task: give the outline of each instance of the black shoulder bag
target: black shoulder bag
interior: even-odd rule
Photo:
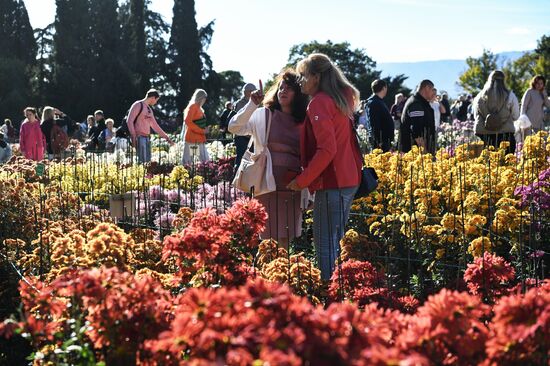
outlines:
[[[353,132],[355,142],[358,150],[361,155],[362,164],[363,166],[361,170],[361,181],[357,191],[354,198],[355,199],[361,198],[367,196],[371,193],[377,188],[378,182],[378,177],[376,172],[374,168],[365,166],[363,154],[360,147],[359,141],[359,137],[356,130],[353,126],[352,120],[350,118],[350,126]]]

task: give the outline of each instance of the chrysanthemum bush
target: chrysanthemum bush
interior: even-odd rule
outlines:
[[[49,284],[33,279],[20,285],[25,317],[20,322],[6,321],[0,327],[0,335],[11,335],[22,332],[40,352],[36,364],[65,360],[74,363],[81,359],[83,349],[109,364],[136,364],[153,365],[206,364],[248,365],[252,364],[325,365],[343,364],[362,365],[413,364],[417,365],[526,364],[546,364],[548,360],[550,316],[550,289],[547,284],[528,290],[525,295],[517,293],[502,297],[494,307],[484,304],[479,297],[468,293],[444,290],[432,296],[412,315],[380,308],[374,302],[361,309],[351,303],[335,303],[324,309],[293,293],[287,286],[259,279],[249,279],[242,286],[232,287],[190,289],[179,295],[172,295],[150,276],[131,274],[118,269],[101,267],[64,274]],[[80,324],[82,329],[75,333],[73,324]]]
[[[252,267],[254,257],[253,252],[259,244],[258,235],[264,228],[267,215],[264,208],[255,200],[243,199],[236,202],[224,214],[218,214],[213,208],[207,208],[197,211],[187,226],[180,232],[165,238],[164,243],[163,256],[164,260],[174,257],[179,268],[178,274],[181,278],[182,284],[190,284],[194,286],[223,285],[235,285],[242,284],[254,269]]]
[[[465,268],[472,258],[482,256],[485,251],[494,252],[517,264],[521,256],[527,257],[538,249],[549,229],[548,209],[546,203],[549,192],[550,145],[546,131],[527,137],[522,151],[515,155],[505,153],[506,141],[499,149],[490,148],[477,152],[468,145],[457,146],[453,151],[440,150],[435,157],[429,154],[422,154],[415,148],[407,154],[387,153],[377,150],[365,157],[366,164],[375,168],[379,177],[379,184],[375,193],[355,201],[352,207],[352,219],[357,233],[369,235],[363,242],[375,241],[381,244],[375,255],[395,258],[403,264],[392,269],[402,274],[417,275],[416,284],[424,283],[420,277],[431,279],[436,288],[449,285],[449,278],[456,277],[449,268]],[[412,271],[404,270],[412,263]],[[527,277],[527,269],[522,274]]]
[[[30,276],[19,284],[24,318],[5,321],[0,327],[0,335],[25,336],[36,350],[33,356],[35,364],[88,363],[163,365],[196,364],[260,365],[275,364],[301,365],[305,364],[326,365],[448,364],[456,365],[517,363],[538,364],[548,361],[550,314],[550,287],[546,284],[528,289],[525,295],[518,291],[511,266],[504,259],[488,253],[471,263],[464,277],[470,293],[444,290],[431,296],[423,303],[389,286],[382,269],[369,262],[351,257],[339,265],[327,291],[333,303],[325,309],[314,304],[306,286],[318,281],[319,271],[300,254],[290,254],[271,241],[259,242],[257,238],[266,221],[265,209],[255,200],[243,199],[222,215],[211,209],[204,209],[189,217],[189,211],[182,212],[183,230],[164,239],[163,245],[154,241],[154,232],[142,229],[127,234],[112,224],[101,223],[78,230],[57,222],[44,237],[52,247],[53,265],[43,280]],[[156,272],[158,264],[170,268],[173,273]],[[178,291],[169,292],[167,282],[179,284]],[[299,271],[306,281],[296,283]]]

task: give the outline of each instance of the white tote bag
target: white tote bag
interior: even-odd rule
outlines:
[[[251,139],[244,154],[232,184],[240,190],[255,195],[255,196],[273,191],[268,189],[266,180],[267,158],[267,146],[271,123],[272,112],[268,110],[269,117],[267,123],[265,145],[264,149],[258,153],[252,153],[250,150],[253,140]]]

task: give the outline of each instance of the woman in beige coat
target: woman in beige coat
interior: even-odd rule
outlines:
[[[519,115],[519,105],[518,100],[514,93],[505,86],[505,76],[503,72],[499,70],[494,70],[490,74],[486,84],[474,100],[473,105],[476,135],[480,137],[485,143],[485,145],[492,145],[497,149],[502,141],[508,141],[510,145],[507,150],[507,154],[515,152],[516,142],[514,135],[515,131],[514,121],[518,119]],[[489,124],[489,114],[496,120],[496,125]]]
[[[528,117],[532,127],[532,131],[535,133],[543,129],[544,125],[544,106],[550,109],[550,101],[545,86],[545,77],[538,75],[531,80],[531,88],[524,93],[521,103],[521,115],[525,114]]]

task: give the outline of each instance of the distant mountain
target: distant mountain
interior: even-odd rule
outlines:
[[[382,70],[382,76],[405,74],[409,78],[403,83],[408,87],[414,90],[420,81],[427,78],[433,81],[437,89],[447,91],[450,97],[454,98],[463,91],[457,84],[459,75],[465,71],[467,67],[465,60],[440,60],[436,61],[404,62],[377,63],[377,69]],[[507,52],[497,53],[501,66],[508,61],[514,61],[523,55],[526,51],[513,51]]]

